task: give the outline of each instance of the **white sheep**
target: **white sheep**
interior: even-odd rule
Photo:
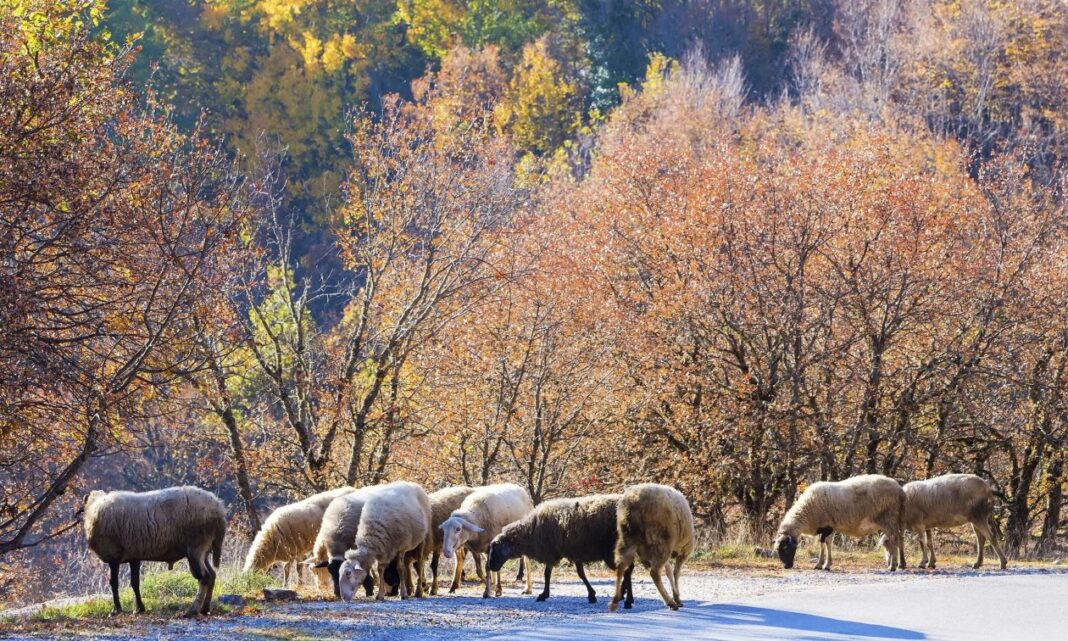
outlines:
[[[892,571],[897,569],[897,551],[901,537],[901,524],[906,494],[896,480],[880,475],[862,475],[836,482],[817,482],[807,488],[785,515],[778,529],[774,546],[785,568],[792,568],[800,534],[819,535],[821,547],[816,569],[830,570],[832,560],[830,535],[835,531],[858,537],[882,531],[884,535],[883,541],[888,557],[888,567]]]
[[[347,486],[313,495],[300,501],[280,507],[272,512],[256,535],[246,557],[243,571],[265,570],[277,562],[283,563],[283,584],[288,586],[292,565],[296,570],[298,584],[300,579],[300,563],[310,553],[320,528],[324,513],[328,505],[337,498],[353,492],[353,488]]]
[[[348,551],[339,570],[339,589],[342,600],[351,600],[357,586],[363,582],[373,568],[377,567],[378,589],[375,599],[382,600],[385,594],[385,570],[390,563],[396,561],[399,567],[399,592],[402,599],[407,599],[407,586],[411,581],[409,564],[404,561],[406,553],[415,551],[416,576],[420,578],[416,583],[416,597],[423,597],[423,567],[427,552],[432,544],[432,535],[430,531],[431,512],[429,497],[419,485],[407,482],[396,482],[372,488],[363,507],[353,549]]]
[[[226,530],[226,512],[222,502],[213,494],[197,487],[183,486],[141,493],[118,491],[110,492],[94,491],[87,496],[82,510],[84,527],[89,549],[109,565],[114,614],[121,613],[118,585],[120,568],[123,563],[129,563],[137,613],[145,612],[140,592],[140,565],[142,561],[156,561],[172,564],[184,558],[188,561],[190,572],[199,583],[198,593],[186,615],[208,614]]]
[[[999,558],[1002,570],[1006,568],[1007,561],[990,526],[990,520],[993,510],[993,492],[989,484],[978,476],[970,474],[949,474],[926,480],[910,482],[904,486],[905,502],[903,530],[916,532],[920,542],[922,556],[919,567],[935,568],[935,557],[932,532],[932,528],[950,528],[971,523],[977,542],[977,557],[973,567],[977,569],[983,565],[985,544],[988,540]],[[903,537],[899,548],[901,567],[905,565]]]
[[[513,484],[497,484],[478,488],[466,497],[459,508],[451,513],[440,526],[443,532],[443,555],[447,558],[453,558],[459,548],[464,545],[475,554],[486,554],[493,539],[507,525],[520,519],[533,509],[533,503],[528,492],[520,486]],[[483,597],[489,598],[494,577],[496,582],[495,594],[499,596],[502,591],[499,572],[492,572],[487,569],[485,573],[485,587]],[[532,594],[532,575],[524,559],[527,569],[525,594]]]
[[[665,605],[674,610],[682,606],[679,588],[682,565],[693,551],[695,543],[692,511],[686,497],[676,489],[665,485],[647,483],[626,487],[617,505],[617,538],[615,552],[616,579],[615,592],[609,608],[613,613],[622,597],[625,583],[629,583],[629,571],[636,557],[648,569]],[[660,573],[668,561],[673,561],[673,568],[667,573],[671,588],[670,596],[663,585]]]
[[[340,567],[344,561],[345,553],[354,547],[361,516],[365,502],[376,487],[372,486],[359,489],[335,498],[325,509],[317,535],[313,544],[311,557],[303,563],[312,569],[321,593],[328,583],[332,583],[333,591],[336,597],[340,598],[340,590],[338,580]],[[368,595],[372,595],[373,583],[369,578],[365,583]]]
[[[454,486],[437,490],[429,495],[432,515],[431,528],[433,539],[430,564],[432,579],[430,595],[438,595],[438,565],[444,541],[444,532],[441,528],[442,523],[451,515],[475,489],[469,486]],[[453,592],[459,585],[463,564],[462,555],[458,555],[452,587]]]

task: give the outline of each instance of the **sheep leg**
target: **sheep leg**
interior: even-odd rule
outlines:
[[[831,541],[828,537],[825,543],[826,549],[826,560],[823,567],[824,571],[830,571],[831,567],[832,559],[832,548]]]
[[[113,606],[112,617],[122,613],[122,610],[119,595],[119,574],[122,563],[116,562],[109,562],[110,575],[109,584],[112,592],[113,600]]]
[[[896,571],[898,564],[898,550],[900,543],[900,534],[892,536],[884,536],[883,541],[883,545],[886,551],[886,557],[889,571]]]
[[[454,575],[452,583],[449,592],[454,593],[462,584],[462,573],[465,560],[465,554],[462,548],[456,550],[454,557],[455,562]]]
[[[672,589],[674,600],[677,606],[681,608],[683,605],[680,596],[679,583],[681,575],[681,571],[684,560],[681,556],[675,560],[674,564],[672,580]]]
[[[933,529],[926,529],[924,534],[928,551],[928,560],[927,569],[935,569],[936,565]]]
[[[663,582],[661,574],[664,564],[661,562],[654,562],[650,568],[650,575],[662,599],[666,606],[673,610],[677,610],[678,607],[671,596],[665,588]]]
[[[517,574],[515,581],[517,582],[523,580],[524,578],[526,562],[526,557],[520,557],[519,566]]]
[[[484,584],[484,589],[483,598],[489,598],[490,596],[492,585],[492,580],[491,578],[492,572],[488,571],[485,573]]]
[[[432,577],[432,581],[430,589],[430,595],[435,597],[438,593],[438,564],[440,555],[438,551],[434,551],[431,556],[430,567]]]
[[[815,569],[819,569],[830,570],[830,542],[829,538],[833,532],[832,527],[826,526],[817,529],[816,533],[820,536],[820,555]]]
[[[494,574],[496,587],[495,588],[495,596],[499,597],[503,594],[501,574],[500,571],[492,572],[493,576]],[[488,572],[488,557],[487,559],[487,574]]]
[[[415,560],[416,578],[416,589],[415,596],[418,598],[424,598],[426,594],[424,584],[424,566],[426,553],[425,544],[421,544],[417,549],[417,555]]]
[[[146,609],[143,602],[140,590],[140,575],[141,561],[129,561],[130,573],[130,579],[131,585],[135,598],[135,610],[137,614],[144,613]]]
[[[386,591],[385,570],[382,569],[376,573],[376,586],[377,588],[375,598],[376,601],[384,601]]]
[[[533,594],[533,577],[530,566],[530,560],[525,556],[521,558],[521,562],[526,568],[526,587],[523,594]]]
[[[632,576],[634,568],[633,563],[630,563],[624,574],[624,582],[623,586],[626,597],[624,603],[624,609],[630,609],[633,607],[634,599],[632,583]]]
[[[612,600],[609,605],[609,612],[615,612],[619,602],[621,600],[624,580],[624,575],[633,570],[633,560],[636,552],[633,547],[625,550],[618,554],[616,570],[616,577],[615,588]]]
[[[596,593],[586,576],[582,562],[575,562],[575,566],[576,572],[585,585],[588,593],[588,602],[592,604],[597,602]],[[546,581],[546,590],[548,590],[548,578]]]
[[[543,591],[536,598],[536,602],[542,602],[548,599],[550,595],[550,587],[551,575],[554,565],[546,562],[544,570],[544,584]]]
[[[203,566],[205,570],[206,583],[205,596],[202,602],[200,613],[204,615],[208,615],[210,611],[210,607],[217,574],[210,561],[210,551],[205,551],[203,558]]]
[[[479,580],[485,580],[486,573],[484,570],[482,563],[482,557],[481,553],[472,550],[473,561],[476,571]]]
[[[187,560],[190,572],[197,581],[199,585],[197,594],[190,608],[185,612],[183,616],[188,618],[197,616],[199,612],[203,609],[204,597],[206,590],[206,581],[207,577],[198,555],[191,551],[187,553]]]
[[[973,567],[975,569],[979,569],[983,565],[984,559],[984,551],[986,540],[984,534],[976,524],[973,524],[973,530],[975,534],[977,543],[977,557]]]
[[[401,552],[397,557],[398,569],[398,590],[401,601],[408,598],[411,585],[411,569],[405,558],[405,553]]]
[[[999,544],[996,536],[993,530],[990,526],[988,522],[980,522],[979,526],[983,528],[984,533],[991,546],[997,555],[999,559],[1001,569],[1006,569],[1007,565],[1007,560]]]

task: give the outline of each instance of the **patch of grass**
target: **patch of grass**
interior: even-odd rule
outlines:
[[[173,616],[185,612],[190,606],[198,591],[198,582],[187,572],[178,570],[146,573],[141,580],[141,594],[148,613],[155,615]],[[41,609],[32,616],[34,620],[44,622],[78,619],[104,618],[110,615],[113,607],[110,597],[104,596],[87,599],[69,604],[50,606]],[[134,608],[134,597],[132,589],[128,587],[120,591],[120,601],[125,612],[132,612]],[[219,613],[226,613],[231,609],[213,600],[212,611]]]
[[[257,596],[262,596],[263,589],[273,584],[274,580],[270,574],[260,571],[238,572],[220,576],[215,590],[221,594],[238,594],[246,597]]]

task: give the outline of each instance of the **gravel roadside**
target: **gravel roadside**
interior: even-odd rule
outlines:
[[[419,600],[374,602],[366,599],[350,603],[307,601],[279,606],[259,613],[213,617],[195,621],[142,622],[130,615],[108,620],[62,624],[23,631],[0,632],[0,639],[22,640],[59,639],[194,641],[233,639],[244,641],[334,639],[399,640],[406,639],[455,640],[460,634],[465,638],[491,637],[514,629],[535,630],[552,626],[568,626],[602,617],[625,617],[664,609],[650,580],[635,571],[635,609],[613,615],[607,614],[607,604],[614,586],[607,573],[591,578],[600,602],[588,605],[584,588],[569,569],[561,569],[554,578],[552,598],[542,603],[520,593],[520,584],[507,584],[503,598],[482,600],[479,587],[469,583],[460,593]],[[1054,570],[1028,569],[978,571],[953,569],[928,572],[820,572],[812,570],[775,571],[761,570],[719,569],[684,573],[682,581],[683,603],[733,603],[772,595],[786,598],[792,593],[848,586],[943,582],[946,586],[963,581],[982,581],[985,577],[1068,574]]]

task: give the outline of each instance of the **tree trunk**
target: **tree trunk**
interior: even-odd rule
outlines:
[[[1063,491],[1064,453],[1062,449],[1050,463],[1046,476],[1046,514],[1042,529],[1040,546],[1045,550],[1050,550],[1054,547],[1061,518],[1061,510],[1063,503]]]

